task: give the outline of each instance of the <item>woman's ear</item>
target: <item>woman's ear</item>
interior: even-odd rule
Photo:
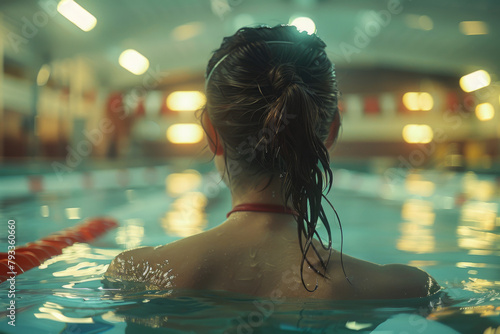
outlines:
[[[340,116],[338,112],[337,112],[333,121],[330,127],[329,133],[327,138],[325,142],[325,147],[329,150],[337,138],[339,132],[340,126]]]
[[[212,153],[216,155],[222,155],[224,151],[223,150],[222,144],[219,138],[219,136],[209,118],[207,112],[205,112],[203,116],[203,123],[205,130],[209,147]]]

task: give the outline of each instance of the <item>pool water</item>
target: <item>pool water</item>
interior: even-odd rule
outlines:
[[[2,283],[0,333],[158,333],[295,333],[494,333],[500,331],[500,242],[498,208],[500,197],[498,181],[494,176],[478,176],[472,173],[430,172],[407,174],[397,179],[336,169],[334,189],[329,195],[341,217],[344,234],[344,253],[377,263],[403,263],[417,266],[429,272],[444,288],[442,293],[427,299],[387,301],[334,301],[255,298],[221,291],[125,291],[104,288],[100,280],[111,260],[124,249],[140,246],[157,246],[213,227],[224,220],[229,207],[229,193],[214,174],[189,171],[171,173],[161,185],[140,185],[81,190],[76,187],[32,193],[2,193],[0,200],[0,216],[2,223],[0,246],[5,253],[7,247],[7,219],[16,219],[16,244],[21,245],[76,224],[84,218],[104,215],[116,218],[121,226],[90,243],[78,243],[64,249],[64,253],[16,277],[16,327],[10,326],[7,310],[9,300],[7,296],[8,282]],[[339,228],[333,230],[335,249],[339,247]]]

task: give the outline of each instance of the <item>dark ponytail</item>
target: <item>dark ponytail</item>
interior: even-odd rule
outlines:
[[[207,67],[207,102],[206,111],[223,144],[227,166],[229,161],[238,163],[243,171],[272,178],[279,177],[282,181],[282,191],[284,203],[291,203],[298,213],[296,217],[300,246],[303,256],[301,266],[301,276],[304,287],[310,291],[315,291],[307,288],[302,275],[305,262],[320,276],[326,277],[329,258],[323,258],[313,242],[316,235],[322,247],[331,253],[332,240],[330,224],[322,205],[325,190],[329,191],[332,184],[332,172],[329,165],[329,155],[325,143],[333,121],[340,122],[337,103],[338,93],[332,64],[325,55],[325,43],[315,35],[300,34],[294,26],[278,26],[276,27],[242,28],[233,36],[225,38],[220,49],[216,50]],[[326,246],[317,234],[317,225],[321,220],[329,236]],[[318,260],[320,268],[315,267],[307,257],[311,249]],[[236,179],[230,168],[226,168],[230,181]]]

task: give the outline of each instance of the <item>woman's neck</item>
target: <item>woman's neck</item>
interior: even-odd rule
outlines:
[[[243,204],[249,204],[260,203],[274,205],[285,205],[281,187],[281,179],[274,177],[270,183],[268,178],[261,179],[256,182],[239,182],[239,186],[230,187],[232,198],[232,207]],[[287,206],[291,207],[291,202]]]

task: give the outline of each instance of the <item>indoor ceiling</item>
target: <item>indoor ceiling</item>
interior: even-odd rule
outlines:
[[[131,0],[110,1],[94,0],[76,0],[98,19],[94,30],[85,33],[55,11],[57,0],[1,0],[0,4],[7,61],[20,65],[36,75],[41,65],[50,61],[80,55],[88,58],[95,67],[103,84],[112,87],[128,87],[139,84],[144,79],[123,69],[118,63],[119,54],[126,49],[136,49],[150,60],[150,70],[179,75],[201,76],[211,53],[218,46],[224,36],[231,35],[240,26],[262,24],[273,25],[287,23],[292,16],[306,16],[315,21],[318,35],[327,43],[329,55],[338,67],[373,68],[391,68],[428,73],[462,75],[477,69],[485,69],[496,81],[500,70],[499,62],[500,56],[500,2],[496,0],[405,0],[377,0],[149,0],[145,1]],[[458,30],[460,21],[484,21],[489,33],[482,35],[466,36]],[[377,31],[375,26],[362,46],[357,39],[360,31],[366,31],[374,21],[373,12],[386,11],[395,9]],[[30,33],[26,23],[38,22],[40,26]],[[22,42],[14,43],[12,32],[23,37]]]

